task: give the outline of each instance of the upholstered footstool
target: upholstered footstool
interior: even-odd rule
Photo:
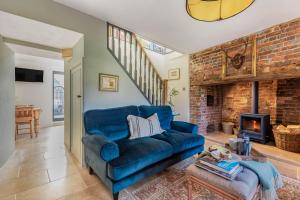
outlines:
[[[260,186],[257,175],[249,169],[244,168],[242,172],[239,174],[237,176],[234,180],[230,181],[216,175],[207,171],[197,167],[193,164],[186,169],[186,173],[188,181],[188,200],[192,200],[192,187],[193,183],[198,183],[203,187],[216,194],[226,199],[235,200],[239,199],[240,200],[254,200],[259,199]]]

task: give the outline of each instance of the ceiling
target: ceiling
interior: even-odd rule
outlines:
[[[51,25],[37,21],[15,15],[1,11],[0,12],[0,34],[4,37],[38,44],[61,49],[64,48],[70,48],[74,46],[79,40],[83,35],[83,34],[72,31]]]
[[[7,43],[5,44],[14,52],[18,54],[22,54],[39,57],[54,59],[59,60],[63,60],[61,53],[52,51],[50,51],[42,49],[34,48],[26,46],[19,45],[15,44]]]
[[[257,0],[245,11],[229,19],[217,22],[204,22],[196,21],[188,15],[185,9],[186,0],[93,0],[53,0],[95,17],[122,27],[138,34],[149,40],[154,41],[174,50],[184,53],[191,53],[243,36],[262,30],[273,25],[288,21],[295,18],[300,17],[300,0]]]

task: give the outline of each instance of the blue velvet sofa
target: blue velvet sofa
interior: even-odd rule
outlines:
[[[114,199],[118,199],[118,192],[128,187],[147,177],[159,172],[172,165],[195,154],[202,152],[204,148],[204,137],[197,134],[198,130],[197,125],[173,120],[172,109],[168,106],[129,106],[125,107],[99,110],[91,110],[84,113],[84,123],[86,134],[82,139],[85,149],[85,160],[91,174],[95,173],[106,185],[112,192]],[[130,134],[127,119],[127,115],[134,115],[146,118],[150,116],[157,112],[162,129],[167,130],[163,133],[148,137],[139,138],[130,140],[129,138]]]

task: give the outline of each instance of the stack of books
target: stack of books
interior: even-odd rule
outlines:
[[[228,180],[232,180],[241,172],[243,168],[240,165],[238,161],[230,160],[222,160],[218,161],[211,156],[210,155],[206,155],[202,157],[201,157],[197,160],[195,164],[196,166],[215,174],[224,178]]]

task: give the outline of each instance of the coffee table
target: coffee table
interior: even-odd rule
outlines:
[[[198,167],[192,164],[186,169],[187,180],[188,184],[188,200],[192,200],[192,190],[193,184],[198,184],[210,191],[225,199],[234,200],[258,200],[260,196],[260,187],[258,178],[256,174],[252,171],[248,169],[244,168],[242,172],[236,176],[238,177],[231,181],[223,178]],[[240,157],[247,160],[251,159],[263,162],[266,160],[264,156],[255,150],[253,152],[253,157]]]

